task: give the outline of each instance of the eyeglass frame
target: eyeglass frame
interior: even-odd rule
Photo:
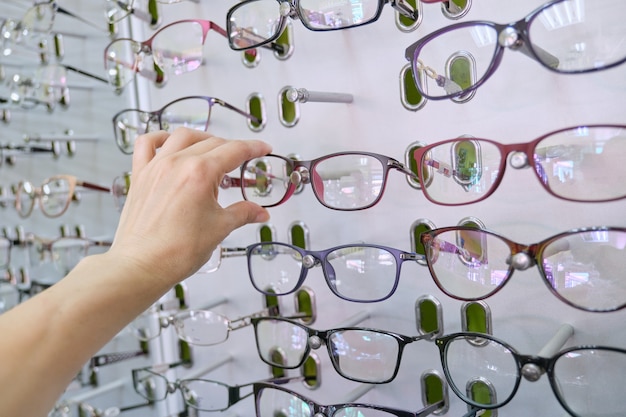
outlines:
[[[316,199],[324,206],[330,209],[341,211],[354,211],[367,209],[379,203],[384,193],[386,186],[388,174],[391,169],[395,169],[412,178],[417,178],[417,175],[397,159],[380,154],[370,152],[350,151],[342,152],[332,153],[318,158],[306,161],[298,160],[275,154],[268,154],[262,157],[252,159],[247,161],[241,166],[240,173],[240,178],[225,176],[220,183],[220,187],[226,189],[234,186],[240,188],[244,199],[247,199],[245,188],[249,186],[254,186],[253,181],[245,180],[246,169],[249,163],[253,161],[261,160],[266,157],[274,157],[282,160],[287,164],[289,177],[288,186],[283,197],[276,203],[262,206],[264,207],[274,207],[284,203],[297,191],[301,184],[310,184]],[[314,182],[310,180],[310,173],[315,167],[319,163],[331,158],[346,155],[361,155],[371,157],[377,160],[381,163],[382,171],[382,182],[379,195],[373,202],[365,206],[357,208],[340,208],[332,207],[323,202],[319,195]]]
[[[445,405],[445,400],[441,400],[426,406],[420,410],[416,411],[411,411],[403,410],[377,405],[361,403],[351,403],[327,405],[322,405],[296,392],[281,386],[268,383],[258,382],[253,384],[253,391],[255,399],[255,415],[259,417],[259,406],[261,393],[263,389],[268,388],[282,391],[297,398],[310,407],[311,411],[310,417],[321,416],[334,417],[337,410],[354,407],[369,408],[385,412],[400,417],[425,417],[444,407]]]
[[[47,217],[52,218],[59,217],[65,213],[70,205],[71,201],[75,199],[76,191],[76,186],[81,186],[93,190],[110,193],[110,189],[93,183],[80,180],[76,177],[71,175],[57,175],[45,179],[39,187],[35,187],[30,181],[21,181],[18,185],[15,196],[15,207],[20,217],[24,218],[29,217],[38,201],[41,212]],[[69,185],[68,195],[65,206],[58,214],[50,215],[45,210],[41,199],[43,186],[48,183],[59,179],[63,179],[67,181]],[[21,206],[21,196],[24,183],[25,184],[30,184],[33,188],[33,194],[29,196],[32,203],[27,213],[22,215],[20,210]]]
[[[137,66],[137,59],[141,58],[141,54],[148,55],[153,55],[153,49],[152,45],[154,40],[161,32],[174,25],[185,23],[196,23],[201,25],[203,33],[201,45],[204,45],[210,29],[227,38],[228,34],[223,28],[213,21],[206,19],[182,19],[170,23],[162,27],[155,32],[147,39],[143,41],[138,41],[131,38],[117,38],[110,42],[104,49],[104,60],[105,68],[108,68],[109,49],[115,42],[126,41],[139,45],[139,50],[135,53],[135,61],[132,68],[135,74],[140,72]],[[283,45],[274,43],[263,47],[270,49],[279,53],[283,53],[285,49]],[[254,48],[245,49],[245,53],[252,56],[256,56],[256,52]],[[157,62],[153,64],[161,69]],[[120,62],[115,63],[124,65],[126,63]]]
[[[183,398],[183,403],[192,408],[201,411],[213,412],[220,411],[224,411],[240,401],[248,397],[253,395],[253,391],[242,396],[241,393],[241,388],[253,385],[259,381],[237,385],[229,385],[219,381],[200,378],[195,378],[177,379],[173,381],[170,380],[160,372],[154,371],[152,366],[133,369],[131,371],[134,390],[143,398],[149,401],[161,401],[166,399],[169,394],[173,394],[176,390],[180,391]],[[222,409],[215,409],[211,410],[198,408],[197,406],[188,402],[185,398],[183,391],[183,384],[192,381],[210,382],[227,388],[228,394],[228,406]],[[161,398],[149,399],[142,395],[137,388],[139,384],[138,377],[139,372],[147,372],[166,381],[166,388],[165,395]],[[282,384],[296,380],[306,380],[313,377],[301,376],[270,378],[261,381],[269,381],[273,387],[275,384]]]
[[[518,166],[511,165],[513,168],[518,169],[529,167],[532,169],[543,188],[551,195],[562,200],[578,202],[605,202],[614,201],[626,198],[626,193],[622,196],[609,199],[597,200],[585,200],[568,198],[558,195],[551,190],[547,184],[543,182],[539,176],[539,166],[536,162],[533,156],[537,145],[546,138],[560,133],[576,129],[587,128],[613,128],[626,130],[626,125],[612,124],[589,124],[562,128],[542,135],[528,142],[523,143],[503,144],[490,139],[461,137],[452,139],[449,139],[426,145],[415,149],[409,157],[414,159],[417,166],[417,172],[413,175],[419,182],[421,190],[426,198],[433,203],[445,206],[456,206],[472,204],[484,200],[493,194],[499,186],[504,176],[508,160],[508,156],[513,153],[524,154],[526,158],[524,165]],[[446,203],[437,201],[431,198],[427,191],[429,181],[424,175],[424,169],[429,167],[423,166],[422,161],[430,150],[436,147],[450,143],[460,142],[469,140],[473,141],[486,142],[496,147],[500,152],[501,160],[498,169],[498,176],[488,192],[478,199],[465,203]]]
[[[566,304],[577,309],[590,312],[608,312],[621,310],[626,307],[626,300],[619,306],[610,310],[596,310],[577,305],[566,299],[556,291],[550,283],[543,266],[541,257],[546,246],[566,236],[580,233],[610,231],[626,233],[626,228],[602,226],[572,229],[557,234],[532,244],[523,244],[515,242],[495,232],[470,226],[453,226],[428,230],[421,233],[420,240],[424,248],[426,255],[420,264],[428,267],[430,274],[438,288],[448,296],[454,299],[464,301],[477,301],[491,297],[501,290],[510,280],[515,270],[524,270],[532,267],[534,262],[538,269],[543,282],[554,296]],[[445,233],[453,231],[459,231],[478,232],[494,236],[508,245],[511,252],[510,260],[507,260],[510,272],[493,291],[484,296],[476,297],[462,297],[452,294],[441,285],[433,270],[431,259],[428,255],[432,243],[438,234]],[[514,259],[517,254],[524,254],[526,263]],[[453,250],[459,248],[447,248]]]
[[[158,318],[159,326],[159,330],[157,334],[148,338],[140,338],[133,332],[136,338],[141,341],[147,341],[155,339],[160,336],[162,330],[172,325],[176,332],[178,338],[192,345],[201,346],[211,346],[225,342],[228,338],[231,331],[234,331],[251,325],[251,320],[256,317],[271,317],[278,314],[278,310],[277,306],[271,306],[259,311],[248,315],[242,316],[232,320],[225,316],[212,311],[199,309],[183,310],[167,316],[162,316]],[[228,326],[226,333],[226,338],[222,341],[210,344],[202,344],[194,343],[182,337],[179,333],[179,328],[178,324],[181,320],[179,316],[189,315],[195,312],[207,312],[213,314],[227,322]],[[233,323],[237,323],[241,323],[233,326]]]
[[[296,369],[303,365],[308,359],[312,349],[317,350],[324,344],[327,348],[327,352],[331,362],[336,372],[342,377],[352,381],[374,384],[383,384],[388,383],[394,380],[399,370],[404,349],[408,344],[422,340],[431,340],[439,333],[435,331],[416,336],[408,336],[385,330],[377,329],[366,327],[344,327],[325,330],[317,330],[305,325],[284,317],[256,317],[251,320],[254,330],[257,350],[262,361],[271,366],[286,369]],[[369,332],[386,335],[392,337],[398,344],[398,353],[395,368],[391,376],[387,380],[377,381],[363,380],[349,376],[340,370],[340,366],[334,358],[332,354],[331,347],[328,342],[330,335],[344,331],[352,331]],[[257,330],[259,323],[272,320],[282,322],[304,329],[307,333],[307,342],[300,362],[294,366],[287,366],[271,362],[265,360],[259,346],[259,334]],[[310,339],[318,338],[314,341]]]
[[[518,50],[537,62],[543,67],[556,73],[565,74],[579,74],[605,70],[626,63],[626,56],[621,60],[606,66],[589,68],[584,70],[570,71],[563,71],[548,65],[539,57],[547,53],[546,51],[538,52],[539,47],[531,43],[528,30],[536,17],[546,9],[558,4],[570,0],[550,0],[532,11],[523,18],[513,23],[503,24],[487,21],[468,21],[456,23],[431,32],[406,48],[404,57],[410,62],[415,85],[421,95],[431,100],[442,100],[462,96],[479,88],[488,79],[493,75],[499,66],[506,48]],[[425,44],[441,35],[460,28],[473,26],[476,25],[489,26],[495,30],[498,36],[492,60],[483,77],[470,87],[454,93],[443,96],[430,96],[427,91],[422,91],[419,73],[424,71],[426,75],[437,80],[440,76],[433,69],[427,66],[419,66],[417,56]],[[512,45],[502,45],[499,40],[500,35],[507,29],[514,29],[516,37]]]
[[[559,394],[559,387],[554,375],[554,366],[557,360],[566,355],[572,352],[584,350],[599,350],[622,353],[626,356],[626,349],[599,345],[587,345],[570,347],[559,351],[551,357],[544,357],[537,355],[521,355],[514,347],[490,334],[475,332],[457,332],[435,338],[435,344],[439,350],[441,362],[444,374],[449,385],[457,396],[467,404],[479,410],[488,409],[497,409],[509,403],[515,395],[520,385],[522,376],[524,375],[523,368],[529,364],[537,366],[544,371],[535,376],[533,373],[532,377],[540,378],[543,373],[547,374],[552,391],[562,407],[573,416],[578,416],[573,410],[572,411]],[[506,348],[514,358],[517,366],[517,376],[515,385],[512,390],[510,396],[505,400],[494,405],[486,404],[482,404],[472,401],[453,383],[449,368],[447,365],[447,347],[452,339],[461,338],[471,338],[486,339],[501,345]]]
[[[279,2],[278,17],[279,23],[275,34],[262,42],[241,48],[238,47],[233,43],[231,33],[236,32],[232,30],[231,19],[232,15],[239,9],[251,3],[264,0],[246,0],[232,6],[228,11],[226,17],[226,35],[230,48],[234,50],[244,50],[248,48],[254,48],[261,47],[278,39],[284,30],[287,24],[287,18],[298,19],[306,29],[317,32],[343,30],[363,26],[377,21],[381,15],[385,4],[390,3],[393,8],[399,13],[413,20],[417,20],[419,10],[404,0],[377,0],[379,4],[376,14],[372,19],[365,22],[337,28],[320,29],[308,25],[303,18],[303,14],[300,8],[300,0],[273,0]],[[427,0],[426,3],[442,2],[447,0]],[[281,5],[285,4],[289,7],[289,11]]]
[[[308,250],[292,244],[281,242],[267,241],[269,242],[258,242],[248,246],[246,249],[246,254],[249,274],[253,287],[258,291],[265,295],[271,295],[278,296],[290,294],[298,290],[303,284],[307,276],[308,270],[316,266],[321,265],[323,274],[329,289],[338,297],[347,301],[365,303],[370,303],[383,301],[391,297],[395,292],[399,283],[401,271],[401,265],[406,261],[413,261],[420,264],[426,261],[426,257],[416,252],[410,252],[382,245],[362,243],[345,244],[319,251]],[[334,251],[346,248],[352,248],[354,247],[382,249],[390,253],[396,259],[396,273],[394,283],[390,291],[386,296],[370,300],[360,300],[347,297],[338,293],[330,281],[328,269],[328,255]],[[302,258],[301,267],[301,272],[296,285],[292,290],[285,292],[278,292],[275,288],[265,289],[261,288],[256,285],[252,276],[251,267],[252,250],[257,247],[270,246],[277,245],[288,247],[301,254]]]
[[[146,131],[142,133],[149,133],[150,125],[155,119],[159,124],[159,129],[163,129],[162,117],[164,112],[168,107],[181,101],[193,99],[201,99],[206,101],[209,107],[207,121],[204,131],[206,131],[210,122],[211,111],[214,105],[218,104],[243,116],[255,123],[262,123],[257,117],[242,110],[221,99],[215,97],[198,95],[192,95],[178,98],[166,104],[157,110],[151,111],[147,111],[136,108],[128,108],[120,111],[114,115],[112,119],[114,135],[115,140],[118,147],[123,153],[129,155],[133,153],[125,150],[121,143],[122,141],[119,137],[116,127],[117,123],[117,118],[126,112],[132,112],[143,113],[149,117],[146,122]]]

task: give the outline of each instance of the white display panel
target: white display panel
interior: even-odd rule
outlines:
[[[76,132],[95,128],[102,141],[80,147],[74,159],[50,162],[50,166],[30,161],[2,171],[2,184],[24,177],[37,180],[64,170],[106,184],[130,166],[130,157],[120,154],[113,141],[110,119],[121,108],[133,106],[154,111],[172,100],[188,95],[212,95],[244,109],[250,93],[260,93],[266,101],[268,120],[263,132],[251,132],[242,117],[217,106],[213,109],[210,132],[226,138],[260,138],[272,144],[275,153],[283,155],[294,153],[306,160],[345,150],[377,152],[403,161],[406,148],[415,141],[430,143],[466,134],[507,143],[526,142],[558,128],[593,123],[623,123],[626,119],[624,66],[592,74],[566,76],[551,73],[522,54],[507,50],[499,69],[465,105],[448,101],[428,102],[420,111],[410,112],[401,105],[399,84],[405,48],[427,33],[454,22],[443,16],[439,5],[423,4],[423,21],[417,30],[404,34],[395,26],[393,10],[388,4],[377,22],[360,28],[326,33],[309,31],[293,20],[294,56],[282,62],[263,49],[260,65],[252,69],[243,66],[240,54],[229,49],[225,38],[210,31],[204,47],[205,64],[195,72],[171,77],[163,89],[139,79],[137,105],[130,89],[120,98],[105,90],[97,96],[90,94],[83,105],[72,106],[59,120],[52,115],[28,116],[3,128],[6,137],[32,131],[37,119],[37,130],[44,133],[72,127]],[[492,230],[517,242],[533,243],[568,229],[591,226],[624,226],[624,202],[600,203],[574,203],[556,199],[545,192],[530,169],[516,170],[508,166],[501,184],[493,195],[480,203],[456,207],[438,206],[426,200],[420,191],[412,189],[397,171],[390,172],[384,197],[376,207],[356,212],[331,211],[317,202],[309,186],[280,206],[269,209],[277,240],[288,242],[288,228],[295,220],[305,223],[310,232],[310,249],[319,250],[351,242],[376,243],[410,251],[410,226],[416,219],[430,219],[437,227],[452,226],[468,216],[476,217]],[[626,347],[626,339],[621,330],[624,311],[604,314],[583,312],[563,304],[549,292],[535,267],[514,273],[506,287],[486,301],[492,313],[493,334],[527,354],[536,354],[564,322],[572,325],[576,331],[566,346],[590,344]],[[370,317],[360,324],[415,336],[414,304],[418,297],[429,293],[443,304],[445,334],[461,330],[461,302],[450,299],[437,288],[425,267],[405,261],[397,292],[385,302],[366,304],[345,302],[331,294],[318,267],[309,271],[306,285],[315,291],[318,313],[314,329],[334,328],[364,310]],[[210,274],[198,274],[186,280],[191,308],[199,308],[222,296],[228,301],[212,309],[233,319],[262,309],[262,297],[249,283],[245,257],[224,259],[219,270]],[[193,347],[195,367],[168,376],[181,378],[228,354],[232,361],[205,377],[237,385],[268,377],[268,370],[255,351],[252,327],[232,332],[226,343],[209,348]],[[411,410],[421,409],[419,375],[430,368],[442,371],[437,349],[431,342],[423,341],[407,345],[398,377],[391,383],[376,386],[357,401]],[[497,413],[508,416],[567,415],[551,392],[546,376],[534,384],[523,379],[515,398]],[[354,103],[301,103],[301,119],[295,127],[289,128],[279,124],[277,94],[285,86],[354,95]],[[100,196],[87,207],[88,197],[63,218],[63,222],[85,224],[89,235],[113,235],[116,215],[110,196]],[[164,24],[186,18],[210,19],[224,27],[226,12],[236,2],[227,0],[203,0],[160,6]],[[461,21],[482,19],[501,23],[518,20],[544,2],[540,0],[523,2],[487,0],[474,0],[469,13]],[[323,347],[318,352],[322,365],[322,387],[312,392],[296,384],[294,389],[324,404],[346,401],[349,393],[360,385],[337,376]],[[177,358],[174,332],[168,328],[158,342],[151,343],[152,362],[173,361]],[[6,208],[2,216],[8,226],[22,224],[40,233],[53,233],[57,223],[36,213],[25,223]],[[87,55],[92,72],[103,71],[99,60],[106,38],[98,38],[96,47],[90,38],[76,56],[76,66]],[[222,244],[226,247],[244,247],[259,240],[257,224],[233,232]],[[183,411],[178,392],[152,410],[137,410],[128,414],[168,416]],[[229,415],[253,415],[253,401],[248,398],[225,413]],[[449,416],[462,416],[467,407],[451,391]],[[154,32],[135,19],[132,29],[134,39],[145,40]],[[223,190],[219,198],[226,205],[242,199],[238,189]],[[130,362],[108,372],[110,378],[130,376]],[[293,296],[287,296],[281,301],[285,311],[293,311]],[[74,11],[88,7],[68,0]],[[122,335],[119,347],[133,344]],[[120,391],[119,400],[136,397]],[[94,20],[100,18],[90,6],[89,13]]]

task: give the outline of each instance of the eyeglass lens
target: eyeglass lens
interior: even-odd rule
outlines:
[[[31,212],[35,203],[35,200],[39,199],[41,209],[44,214],[49,217],[57,217],[64,213],[72,197],[71,193],[72,185],[69,179],[64,177],[55,177],[45,181],[39,190],[34,187],[31,183],[27,181],[20,184],[16,198],[19,202],[16,205],[19,215],[26,218]]]
[[[533,42],[528,46],[533,57],[543,65],[558,72],[567,73],[585,72],[608,67],[626,59],[626,27],[614,10],[621,4],[620,0],[609,0],[596,3],[584,3],[574,0],[560,1],[540,11],[528,22],[527,37],[523,42]],[[413,58],[417,70],[423,65],[436,73],[456,82],[455,93],[452,94],[446,83],[442,83],[440,78],[427,76],[415,77],[419,90],[433,99],[449,97],[474,88],[491,75],[499,55],[498,50],[503,46],[515,47],[519,35],[511,28],[486,22],[469,22],[465,24],[454,25],[429,38]],[[473,64],[474,77],[460,72],[468,69],[466,64],[455,66],[455,58],[460,56]],[[525,45],[519,51],[524,51]]]
[[[558,131],[541,138],[535,145],[529,161],[544,188],[557,197],[570,200],[591,202],[613,200],[626,196],[626,169],[622,163],[626,156],[626,127],[596,125],[575,127]],[[498,185],[504,172],[507,155],[502,144],[486,140],[471,138],[460,138],[427,146],[417,163],[422,169],[422,190],[429,199],[436,203],[453,205],[473,203],[487,197]]]
[[[312,161],[311,170],[308,174],[313,191],[318,200],[327,207],[340,210],[357,210],[372,206],[380,199],[385,179],[386,168],[380,160],[373,156],[364,154],[346,154],[331,155],[327,157]],[[294,161],[272,155],[252,160],[245,163],[242,168],[243,175],[242,190],[245,199],[267,207],[273,206],[281,203],[289,193],[294,191],[294,185],[289,181],[293,170]]]
[[[171,316],[172,323],[179,338],[193,345],[206,346],[217,344],[227,340],[230,330],[230,321],[225,317],[210,311],[202,310],[187,310]],[[147,313],[139,316],[131,323],[131,327],[135,335],[139,340],[146,341],[156,338],[160,335],[162,326],[152,314]]]
[[[229,395],[229,387],[221,383],[215,381],[199,379],[192,379],[180,381],[179,386],[182,392],[185,403],[191,407],[199,410],[210,411],[219,411],[227,409],[231,406]]]
[[[538,266],[548,285],[560,298],[581,309],[597,311],[610,311],[623,307],[626,302],[626,283],[617,272],[626,269],[626,230],[612,230],[582,231],[565,234],[544,242],[543,247],[538,254]],[[506,283],[513,271],[511,248],[506,240],[494,234],[485,231],[464,229],[444,231],[440,233],[434,232],[432,241],[426,243],[427,257],[432,276],[443,291],[454,297],[467,300],[487,298]]]
[[[114,131],[118,147],[125,153],[129,154],[133,152],[137,137],[147,132],[159,130],[172,131],[179,127],[185,127],[203,131],[207,131],[213,103],[210,98],[192,97],[187,97],[169,103],[160,110],[153,112],[147,112],[136,109],[130,109],[117,114],[113,121]]]
[[[393,254],[383,247],[359,245],[352,245],[344,247],[339,247],[329,252],[323,257],[322,264],[323,272],[329,286],[334,293],[343,298],[356,301],[378,301],[386,298],[395,290],[399,269],[397,261]],[[297,248],[287,244],[273,243],[266,243],[250,246],[248,253],[248,261],[249,273],[253,284],[260,292],[269,291],[276,295],[283,295],[295,291],[300,284],[301,274],[306,273],[308,268],[303,264],[303,254]]]
[[[21,22],[23,30],[32,31],[42,33],[46,33],[50,31],[52,27],[56,11],[52,3],[44,3],[40,4],[37,4],[27,10],[27,11],[22,18]]]
[[[202,64],[203,56],[204,30],[202,24],[196,21],[179,21],[165,27],[156,33],[151,40],[151,46],[150,51],[145,51],[141,43],[130,39],[118,39],[107,46],[105,64],[110,84],[118,88],[122,88],[134,79],[135,73],[147,71],[149,73],[155,71],[150,66],[155,65],[164,73],[177,75],[195,70]],[[145,58],[145,54],[152,52],[152,60]]]
[[[622,371],[626,365],[626,354],[621,351],[602,348],[582,348],[572,350],[557,357],[550,376],[553,389],[562,404],[579,416],[615,416],[623,412],[623,388],[626,378]],[[514,353],[511,348],[494,340],[466,335],[459,335],[448,340],[444,349],[444,365],[452,388],[464,401],[479,406],[494,408],[506,403],[514,395],[521,377],[519,367]],[[482,387],[488,386],[493,395],[485,396],[473,395]]]
[[[29,257],[31,264],[35,266],[40,264],[44,260],[46,252],[49,252],[52,261],[57,269],[63,273],[67,273],[77,265],[80,260],[89,254],[96,253],[91,249],[95,246],[89,240],[80,238],[64,237],[48,243],[38,239],[29,244]]]
[[[400,345],[397,339],[385,332],[366,329],[335,329],[327,332],[327,338],[326,342],[330,358],[337,372],[344,377],[362,382],[373,383],[387,382],[393,378],[400,360]],[[256,323],[255,332],[259,354],[263,360],[270,365],[287,368],[295,368],[302,365],[310,350],[308,346],[309,330],[304,326],[288,321],[272,319],[262,319]],[[282,353],[277,356],[276,352]]]

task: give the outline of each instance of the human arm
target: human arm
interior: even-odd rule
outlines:
[[[0,416],[27,417],[45,416],[79,369],[103,346],[125,326],[176,284],[196,272],[207,260],[217,245],[233,230],[247,223],[267,221],[267,210],[244,200],[223,209],[216,200],[222,177],[245,161],[269,153],[270,146],[260,141],[227,141],[202,132],[179,128],[173,134],[158,131],[138,138],[133,157],[133,181],[123,209],[112,246],[106,253],[85,258],[65,277],[50,288],[0,316]]]

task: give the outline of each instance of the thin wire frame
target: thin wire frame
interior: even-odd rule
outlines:
[[[350,151],[330,154],[322,157],[307,161],[302,161],[274,154],[269,154],[265,156],[279,159],[284,162],[286,169],[286,174],[298,173],[297,181],[292,178],[285,182],[284,196],[275,203],[262,206],[267,207],[275,207],[287,201],[296,191],[301,183],[310,183],[315,196],[322,205],[330,209],[345,211],[353,211],[366,209],[378,204],[384,193],[390,169],[395,169],[408,176],[415,178],[415,174],[402,163],[395,159],[384,155],[367,152]],[[380,162],[382,171],[380,191],[377,197],[369,203],[355,208],[338,208],[325,203],[323,197],[323,185],[319,183],[320,179],[316,175],[316,169],[319,164],[333,158],[344,156],[361,156],[373,158]],[[253,181],[245,179],[247,172],[257,171],[252,167],[255,162],[265,157],[247,161],[241,166],[240,178],[229,177],[221,183],[226,188],[230,186],[240,186],[244,199],[249,200],[247,188],[256,188],[257,184]],[[265,173],[264,176],[271,179],[273,173]],[[308,175],[301,175],[304,171]]]
[[[159,130],[172,130],[163,123],[163,114],[167,111],[169,107],[186,101],[199,100],[205,101],[208,104],[206,121],[202,127],[202,131],[207,131],[210,121],[212,108],[216,104],[233,111],[243,116],[247,119],[255,123],[261,123],[255,116],[248,113],[221,99],[215,97],[195,95],[197,96],[187,96],[176,99],[168,103],[158,110],[149,111],[133,108],[123,109],[112,117],[114,136],[118,147],[124,154],[132,154],[135,141],[130,139],[127,135],[132,135],[132,133],[125,134],[128,127],[121,119],[124,116],[131,113],[135,113],[143,120],[138,121],[146,126],[136,126],[136,135],[147,133],[150,131],[152,123],[157,122]]]
[[[403,352],[406,345],[421,340],[427,339],[435,334],[429,333],[417,336],[408,336],[384,330],[364,327],[347,327],[325,330],[317,330],[289,319],[278,317],[258,317],[251,320],[255,333],[257,348],[261,360],[271,366],[287,369],[293,369],[298,368],[304,364],[309,357],[311,350],[311,345],[308,341],[313,337],[319,338],[322,344],[326,345],[328,355],[335,370],[338,374],[347,379],[358,382],[377,384],[382,384],[390,382],[396,378],[400,366]],[[397,342],[397,354],[394,368],[387,378],[374,380],[355,377],[342,371],[339,359],[334,353],[330,340],[334,334],[350,331],[387,336]],[[300,361],[295,364],[285,365],[267,360],[261,350],[259,326],[264,322],[278,322],[302,329],[307,335],[307,342],[304,343],[304,347]],[[276,346],[277,349],[284,350],[281,346]]]
[[[524,366],[530,364],[536,365],[547,374],[552,391],[563,408],[574,417],[587,417],[588,415],[580,415],[568,405],[561,392],[562,388],[555,377],[555,366],[558,360],[562,357],[584,351],[606,351],[626,355],[626,350],[614,347],[602,346],[580,346],[567,348],[548,358],[535,355],[522,355],[511,345],[489,334],[470,332],[458,332],[435,339],[435,343],[439,349],[441,361],[445,377],[455,394],[466,403],[479,410],[500,408],[510,402],[514,397],[520,385]],[[472,400],[465,391],[465,387],[458,387],[454,382],[448,364],[448,348],[451,342],[459,338],[467,339],[468,345],[481,349],[486,341],[498,344],[505,348],[512,356],[517,367],[516,381],[509,396],[504,399],[500,399],[494,404],[482,404]],[[477,339],[481,341],[476,343]]]
[[[601,198],[592,200],[583,198],[570,198],[555,193],[550,187],[548,183],[542,176],[545,172],[544,168],[540,165],[535,157],[537,145],[547,138],[568,132],[587,132],[597,129],[614,129],[620,132],[621,136],[617,134],[613,135],[615,139],[623,136],[622,142],[626,143],[626,125],[612,124],[590,124],[563,128],[553,131],[531,141],[524,143],[502,144],[493,140],[477,138],[458,138],[446,140],[431,144],[415,149],[409,157],[414,159],[417,165],[417,177],[421,186],[420,188],[428,200],[436,204],[448,206],[471,204],[481,201],[489,197],[499,186],[505,173],[508,156],[514,153],[523,153],[526,157],[526,162],[535,174],[541,185],[550,195],[563,200],[579,202],[608,202],[626,198],[626,186],[624,193],[610,198]],[[430,158],[429,153],[435,148],[447,144],[466,142],[468,141],[489,144],[500,151],[500,163],[498,167],[498,175],[488,191],[479,198],[467,202],[453,203],[446,203],[433,198],[428,189],[435,171],[441,168],[437,166],[428,166],[424,161]],[[617,168],[621,168],[626,178],[626,165],[620,164]],[[619,177],[612,177],[612,181],[617,181]]]
[[[314,266],[321,266],[324,277],[330,290],[338,297],[351,302],[378,302],[390,298],[396,290],[398,285],[402,263],[408,261],[425,262],[424,256],[419,254],[379,245],[369,244],[346,244],[320,251],[307,250],[294,245],[280,242],[261,242],[250,245],[246,249],[249,275],[253,286],[256,290],[266,295],[284,295],[292,293],[302,286],[307,276],[308,270]],[[329,261],[329,255],[336,251],[344,249],[354,250],[368,248],[383,250],[392,256],[395,260],[395,275],[389,279],[388,289],[384,295],[365,299],[348,297],[337,290],[335,283],[336,279],[334,270]],[[278,247],[288,248],[289,253],[299,253],[301,263],[299,276],[293,288],[283,290],[271,286],[267,288],[259,285],[254,276],[252,261],[253,256],[271,256],[276,253]],[[304,262],[306,256],[314,259]]]
[[[492,76],[499,66],[506,48],[518,50],[537,62],[550,71],[563,74],[586,73],[608,69],[623,64],[626,60],[626,55],[621,59],[606,65],[599,65],[581,70],[568,71],[559,69],[554,65],[546,63],[554,58],[548,53],[532,43],[529,34],[529,28],[537,17],[552,7],[571,0],[551,0],[532,11],[524,18],[509,24],[502,24],[486,21],[467,21],[451,25],[432,32],[417,41],[406,48],[405,57],[411,64],[415,84],[421,95],[432,100],[441,100],[464,95],[480,87]],[[426,44],[437,37],[460,28],[472,27],[478,25],[493,28],[497,34],[497,38],[492,60],[482,77],[468,88],[455,89],[444,95],[431,95],[423,86],[419,74],[425,73],[425,76],[435,79],[438,84],[452,81],[439,74],[419,59],[419,54]],[[515,32],[515,38],[504,46],[499,42],[500,37],[504,37],[504,32],[510,29]]]
[[[574,229],[566,231],[532,244],[523,244],[515,242],[494,232],[469,226],[455,226],[430,230],[422,233],[420,239],[425,249],[426,254],[425,261],[433,279],[441,291],[452,298],[464,301],[476,301],[485,299],[494,295],[504,287],[510,280],[515,269],[526,269],[534,264],[538,268],[543,281],[553,295],[566,304],[577,309],[592,312],[608,312],[620,310],[626,307],[626,297],[621,303],[611,307],[601,307],[592,308],[577,304],[560,294],[551,282],[544,260],[546,248],[558,241],[569,236],[589,234],[604,234],[608,232],[617,232],[623,234],[626,238],[626,228],[618,227],[594,227]],[[456,253],[461,257],[466,255],[456,245],[445,242],[438,242],[438,235],[453,232],[461,236],[464,232],[466,236],[472,235],[474,243],[482,240],[477,235],[489,236],[498,240],[510,249],[507,259],[500,261],[508,264],[508,269],[498,285],[491,291],[481,296],[473,297],[464,296],[460,294],[453,293],[443,285],[438,277],[435,267],[438,251]],[[530,259],[532,264],[517,265],[513,258],[518,254],[526,254]],[[482,251],[487,249],[478,248]],[[434,247],[440,245],[439,249]],[[486,256],[483,252],[482,257]]]

